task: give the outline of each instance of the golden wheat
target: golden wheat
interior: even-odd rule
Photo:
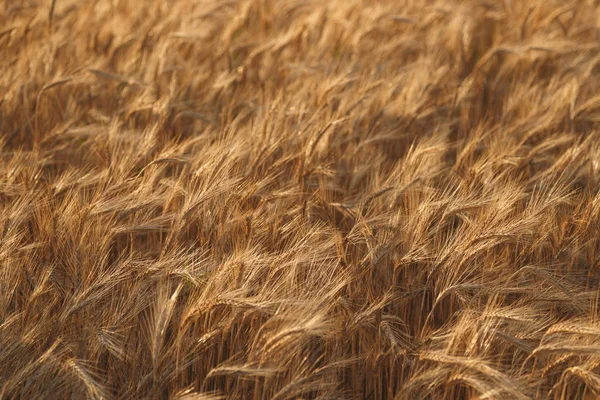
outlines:
[[[0,6],[0,398],[219,399],[368,398],[372,399],[461,398],[594,398],[600,396],[600,132],[600,7],[593,0],[455,0],[145,0],[89,0],[7,1]]]

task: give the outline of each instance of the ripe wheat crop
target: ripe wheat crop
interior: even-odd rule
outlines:
[[[461,399],[598,398],[600,392],[600,5],[590,0],[137,0],[3,0],[0,4],[0,399]]]

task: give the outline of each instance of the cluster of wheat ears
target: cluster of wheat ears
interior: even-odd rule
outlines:
[[[595,1],[513,0],[144,0],[4,0],[0,2],[0,398],[189,399],[319,399],[592,398],[600,395],[600,33],[600,8]]]

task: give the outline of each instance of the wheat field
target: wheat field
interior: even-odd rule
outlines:
[[[0,8],[0,399],[594,399],[600,395],[600,5],[588,0],[379,0],[2,0]]]

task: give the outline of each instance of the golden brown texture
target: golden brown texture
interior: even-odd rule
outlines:
[[[0,398],[175,398],[179,399],[414,398],[594,398],[600,394],[599,262],[600,258],[600,74],[599,9],[594,1],[510,0],[503,1],[231,0],[104,0],[8,1],[0,3]]]

